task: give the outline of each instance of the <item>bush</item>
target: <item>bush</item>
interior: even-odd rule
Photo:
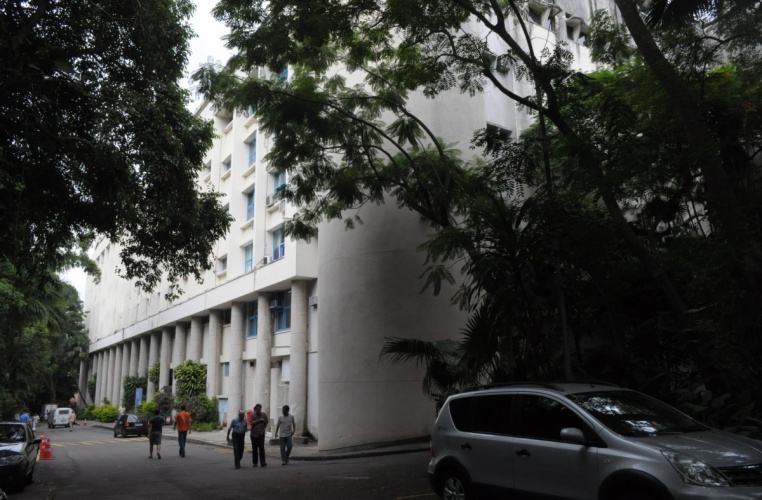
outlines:
[[[78,417],[83,420],[87,419],[90,420],[97,420],[95,414],[96,406],[93,404],[87,404],[85,408],[81,408],[77,413]]]
[[[119,410],[116,406],[108,404],[93,409],[93,414],[96,419],[102,422],[114,422],[118,418],[119,414]]]
[[[186,407],[192,418],[192,429],[197,429],[196,424],[207,423],[217,424],[219,419],[218,416],[218,404],[216,398],[209,399],[205,394],[200,394],[186,401]],[[179,410],[179,404],[175,408]]]
[[[138,405],[136,409],[136,413],[145,415],[151,418],[155,413],[157,406],[155,402],[151,401],[146,401]]]
[[[213,422],[198,422],[192,421],[192,430],[198,432],[204,432],[217,431],[222,429],[221,425],[217,421]]]
[[[151,401],[155,404],[159,411],[160,415],[167,416],[165,415],[170,415],[174,406],[174,398],[172,392],[171,386],[166,386],[162,388],[161,393],[156,393]],[[148,415],[154,415],[152,413]]]

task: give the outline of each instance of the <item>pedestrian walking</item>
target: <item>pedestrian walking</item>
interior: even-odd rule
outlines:
[[[263,468],[267,466],[265,452],[265,433],[269,423],[269,419],[265,412],[262,412],[262,404],[255,404],[253,413],[250,416],[250,437],[252,445],[253,467],[257,467],[259,462]]]
[[[33,412],[31,419],[30,419],[33,433],[34,432],[36,432],[36,428],[39,422],[40,418],[38,414],[34,413]]]
[[[161,448],[162,431],[164,423],[164,419],[159,415],[159,411],[157,408],[154,412],[154,417],[151,418],[148,423],[149,441],[149,459],[153,459],[153,452],[154,446],[156,446],[157,454],[157,458],[161,460],[161,456],[160,452]]]
[[[179,453],[180,457],[185,457],[185,448],[187,437],[191,432],[190,425],[192,420],[190,415],[186,410],[186,404],[181,404],[181,411],[177,413],[173,427],[178,431],[178,435]]]
[[[232,433],[232,444],[234,451],[234,458],[235,468],[239,470],[242,457],[243,457],[245,434],[247,430],[246,417],[244,411],[240,410],[237,418],[232,421],[228,427],[227,438],[228,442],[231,443],[231,431]]]
[[[76,421],[76,414],[74,410],[75,409],[72,409],[69,414],[68,421],[70,432],[73,432],[73,427]]]
[[[290,408],[288,405],[284,405],[282,409],[283,415],[278,420],[275,432],[275,437],[279,436],[280,452],[282,461],[282,465],[288,465],[290,456],[293,446],[293,437],[296,427],[294,416],[289,414]]]

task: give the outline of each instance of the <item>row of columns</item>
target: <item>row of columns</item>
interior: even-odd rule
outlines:
[[[203,356],[208,365],[206,391],[210,398],[216,396],[219,389],[219,363],[221,352],[221,316],[219,310],[210,310],[209,315],[209,326],[206,349],[203,353],[203,317],[192,317],[189,330],[186,323],[178,323],[107,348],[94,354],[91,371],[97,374],[95,401],[81,401],[100,405],[106,397],[113,405],[121,406],[124,378],[128,376],[147,375],[148,371],[156,362],[160,362],[159,388],[169,385],[170,366],[177,366],[188,360],[199,362]],[[307,282],[295,280],[292,284],[291,335],[290,361],[291,373],[288,403],[300,429],[297,434],[306,428],[307,380]],[[258,296],[258,329],[253,399],[267,410],[277,404],[272,398],[271,379],[272,349],[272,324],[269,306],[269,293]],[[235,412],[244,406],[243,381],[246,302],[233,302],[231,309],[231,317],[229,354],[228,412]],[[80,394],[87,394],[88,362],[80,366]],[[152,399],[155,393],[154,384],[148,382],[146,400]]]

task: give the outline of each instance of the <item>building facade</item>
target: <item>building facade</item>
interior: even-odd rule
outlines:
[[[418,249],[430,228],[413,212],[397,209],[394,203],[362,208],[364,224],[349,232],[338,222],[321,224],[318,237],[309,243],[283,237],[283,223],[296,209],[273,198],[274,189],[287,181],[285,174],[269,170],[263,159],[273,140],[259,130],[255,115],[216,111],[205,102],[196,113],[213,122],[217,137],[207,155],[198,188],[218,190],[234,220],[227,236],[216,244],[214,269],[205,273],[202,282],[182,281],[183,295],[174,302],[167,301],[168,284],[147,295],[112,272],[119,267],[119,248],[103,238],[92,252],[103,274],[99,283],[88,281],[85,304],[90,342],[90,359],[81,366],[80,387],[85,395],[88,381],[96,379],[95,404],[107,399],[120,406],[124,376],[145,375],[158,362],[160,367],[159,387],[173,386],[172,369],[189,359],[207,365],[207,395],[218,398],[220,421],[258,403],[273,417],[287,403],[296,417],[299,433],[317,439],[319,448],[326,450],[428,437],[434,417],[434,403],[421,393],[422,369],[412,364],[389,364],[378,358],[386,336],[427,339],[456,338],[466,316],[450,303],[451,289],[436,296],[418,293],[422,284],[419,280],[425,255]],[[459,144],[467,153],[473,131],[490,125],[515,135],[532,120],[489,84],[483,93],[471,96],[453,91],[432,100],[421,96],[411,99],[410,108],[441,137]],[[565,39],[580,69],[590,68],[587,51],[581,44],[592,9],[609,6],[569,1],[568,6],[531,3],[528,19],[537,50]],[[523,96],[533,91],[507,69],[499,74],[502,84]],[[478,33],[482,28],[475,23],[467,27]],[[148,400],[155,390],[149,382]],[[258,77],[272,77],[264,70]]]

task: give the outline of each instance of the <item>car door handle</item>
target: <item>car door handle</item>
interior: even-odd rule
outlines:
[[[516,451],[516,455],[520,457],[528,457],[530,456],[530,452],[526,449],[522,449],[518,451]]]
[[[472,445],[471,447],[470,443],[467,442],[461,445],[462,450],[463,449],[466,449],[470,450],[472,449]]]

